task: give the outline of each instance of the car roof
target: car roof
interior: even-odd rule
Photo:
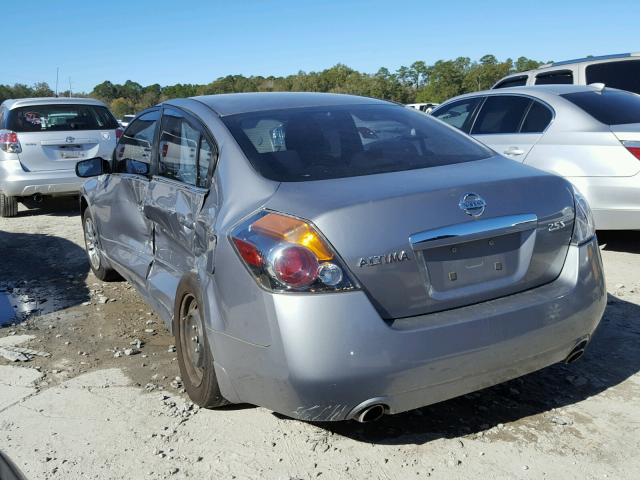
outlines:
[[[48,105],[51,104],[65,104],[63,105],[75,104],[92,105],[105,106],[105,104],[98,100],[90,98],[72,97],[36,97],[34,98],[8,99],[1,104],[9,109],[25,106]]]
[[[222,94],[191,97],[191,99],[201,102],[209,107],[221,116],[269,110],[323,106],[378,104],[392,104],[394,103],[372,98],[352,95],[308,92],[256,92],[252,93],[244,93]]]

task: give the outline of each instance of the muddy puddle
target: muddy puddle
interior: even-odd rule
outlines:
[[[7,326],[24,321],[30,316],[48,313],[54,309],[54,302],[46,298],[40,298],[32,293],[23,288],[7,286],[0,286],[0,327]]]

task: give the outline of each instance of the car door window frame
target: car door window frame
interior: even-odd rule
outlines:
[[[480,135],[539,135],[545,132],[553,122],[556,114],[554,109],[546,102],[538,98],[529,95],[512,93],[495,93],[497,94],[486,95],[475,113],[475,117],[469,131],[471,136]],[[524,113],[519,123],[517,131],[506,133],[493,133],[479,134],[473,133],[478,116],[484,105],[489,97],[495,97],[498,96],[510,96],[526,98],[530,100],[529,104],[526,108]],[[539,102],[548,109],[549,109],[552,115],[551,119],[545,129],[541,132],[522,132],[522,128],[529,112],[535,102]]]
[[[202,191],[207,191],[210,189],[213,176],[219,157],[219,149],[218,144],[209,130],[194,114],[183,108],[172,105],[166,105],[161,108],[160,126],[157,130],[156,141],[155,139],[156,152],[153,158],[152,173],[153,178],[159,180],[175,183],[186,188],[190,188]],[[162,124],[165,115],[165,111],[170,109],[179,112],[190,127],[198,131],[200,135],[196,149],[196,184],[194,185],[188,183],[177,179],[165,176],[159,173],[160,153],[159,146]],[[203,138],[209,143],[212,150],[212,158],[209,164],[207,172],[206,187],[201,187],[197,185],[200,158],[200,154]]]
[[[156,121],[156,124],[153,137],[151,144],[151,148],[149,160],[149,171],[148,175],[130,172],[122,172],[116,171],[116,167],[117,161],[116,157],[118,148],[120,145],[120,141],[116,144],[116,148],[114,150],[111,162],[111,175],[125,175],[148,180],[148,181],[152,178],[154,171],[154,159],[157,155],[157,148],[160,128],[159,128],[162,117],[161,109],[156,107],[152,107],[141,112],[133,119],[131,121],[125,129],[121,138],[125,137],[127,132],[134,123],[143,116],[149,113],[158,112],[159,117]]]

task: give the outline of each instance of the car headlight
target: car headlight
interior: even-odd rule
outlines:
[[[595,225],[590,207],[585,197],[573,186],[575,209],[575,222],[572,243],[577,245],[581,245],[591,240],[595,234]]]

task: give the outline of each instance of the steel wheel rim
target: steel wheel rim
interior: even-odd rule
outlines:
[[[99,251],[97,246],[96,235],[94,224],[91,218],[87,217],[85,220],[85,229],[84,227],[86,249],[91,265],[94,270],[99,270],[101,261]]]
[[[201,317],[199,307],[195,296],[191,294],[187,294],[182,300],[180,310],[180,330],[181,349],[185,367],[190,383],[196,387],[200,385],[204,377],[204,341]]]

